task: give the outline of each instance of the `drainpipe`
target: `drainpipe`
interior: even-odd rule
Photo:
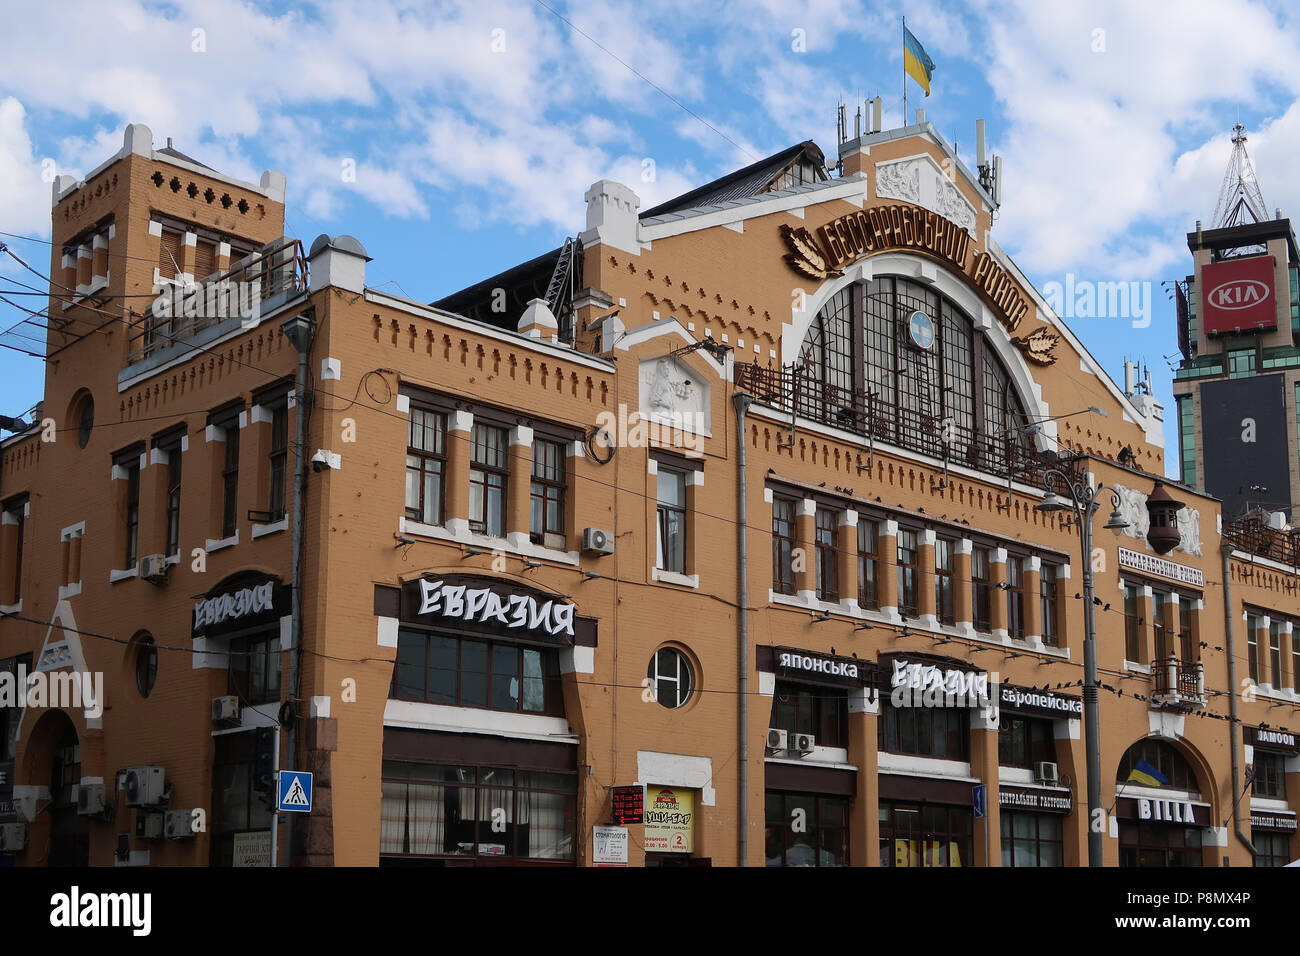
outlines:
[[[296,426],[297,470],[295,485],[292,545],[293,553],[291,604],[291,634],[289,688],[288,699],[294,708],[299,693],[301,670],[302,641],[301,630],[301,593],[303,541],[303,528],[308,457],[306,453],[306,419],[312,402],[307,390],[308,358],[316,332],[314,308],[309,308],[305,313],[288,319],[282,326],[284,333],[298,352],[298,364],[296,380]],[[296,715],[287,731],[286,762],[290,765],[285,769],[296,769],[295,729],[297,723]],[[292,837],[294,814],[286,814],[286,846],[290,866],[293,859]]]
[[[749,665],[747,608],[748,604],[747,557],[747,500],[745,415],[754,397],[741,391],[733,396],[736,412],[738,448],[737,457],[737,492],[738,652],[739,680],[738,692],[739,782],[738,813],[739,826],[738,847],[738,866],[747,866],[748,798],[748,671]]]
[[[1228,665],[1230,721],[1229,721],[1231,782],[1234,831],[1238,839],[1250,852],[1253,858],[1256,852],[1252,842],[1245,834],[1241,826],[1240,803],[1241,794],[1236,788],[1236,782],[1239,778],[1239,761],[1237,695],[1237,684],[1234,642],[1234,616],[1230,582],[1230,559],[1231,545],[1221,544],[1226,646]]]

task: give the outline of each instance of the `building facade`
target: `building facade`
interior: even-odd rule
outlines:
[[[1300,704],[1300,640],[1294,569],[1221,533],[1218,500],[1176,484],[1178,547],[1162,558],[1148,546],[1146,498],[1165,471],[1159,417],[1117,388],[992,239],[993,195],[926,122],[841,143],[839,177],[806,142],[644,213],[632,189],[603,180],[587,191],[587,228],[559,249],[426,306],[365,285],[366,250],[352,237],[319,237],[308,250],[283,237],[284,177],[237,183],[128,126],[122,151],[80,182],[56,182],[46,392],[37,422],[4,443],[0,465],[0,680],[28,691],[4,707],[0,848],[16,864],[316,865],[1083,865],[1094,820],[1110,865],[1247,865],[1291,860],[1300,795],[1293,715]],[[1085,801],[1082,560],[1096,573],[1103,802],[1091,815]],[[1061,479],[1086,476],[1115,490],[1123,529],[1080,558],[1078,524],[1035,508]],[[277,768],[313,773],[311,813],[272,815],[265,797]],[[608,830],[629,793],[641,797],[641,822]],[[90,699],[66,696],[84,672]]]

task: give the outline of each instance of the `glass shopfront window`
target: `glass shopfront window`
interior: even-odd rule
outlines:
[[[767,791],[765,805],[765,854],[767,867],[844,867],[849,865],[849,798],[823,795]]]
[[[416,863],[443,865],[456,862],[498,863],[571,862],[575,859],[576,774],[533,771],[502,767],[441,765],[385,760],[382,766],[382,797],[380,846],[382,864]]]
[[[901,803],[882,801],[879,808],[880,836],[880,866],[888,867],[956,867],[973,865],[972,838],[973,812],[971,808],[929,804]]]
[[[879,749],[888,752],[963,761],[969,760],[970,749],[969,712],[964,708],[914,707],[897,707],[884,705],[879,722]]]
[[[1200,827],[1187,827],[1158,822],[1121,821],[1119,825],[1120,855],[1120,867],[1202,867],[1202,832]]]
[[[1274,832],[1260,831],[1252,829],[1251,840],[1255,848],[1254,867],[1285,867],[1291,862],[1291,855],[1289,849],[1289,834],[1282,832]]]
[[[1063,867],[1063,836],[1062,817],[1039,813],[1017,813],[1004,810],[1000,813],[1002,862],[1003,867]]]
[[[846,689],[778,680],[775,689],[770,727],[793,733],[805,733],[814,735],[817,745],[828,747],[848,747],[847,717],[848,709],[848,694]]]

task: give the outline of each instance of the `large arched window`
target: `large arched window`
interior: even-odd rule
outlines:
[[[1194,771],[1184,756],[1166,741],[1154,738],[1147,738],[1136,743],[1126,751],[1118,767],[1116,778],[1117,784],[1151,785],[1191,792],[1198,792],[1199,788]]]
[[[828,301],[811,324],[802,346],[796,372],[794,403],[798,413],[927,454],[1006,474],[1032,446],[1023,430],[1030,424],[1007,371],[961,308],[931,288],[905,278],[888,276],[844,287]]]

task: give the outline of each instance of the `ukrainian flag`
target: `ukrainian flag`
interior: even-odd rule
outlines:
[[[1144,760],[1139,758],[1127,778],[1126,782],[1137,782],[1146,786],[1158,787],[1168,782],[1167,778],[1156,768]]]
[[[935,64],[928,55],[921,44],[904,24],[903,28],[904,38],[904,62],[905,70],[924,90],[927,97],[930,93],[930,82],[931,76],[935,69]]]

